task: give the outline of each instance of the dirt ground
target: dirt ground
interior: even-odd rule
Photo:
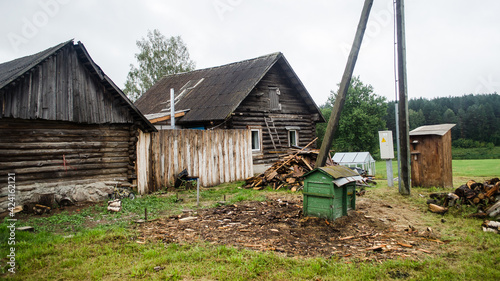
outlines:
[[[165,243],[177,243],[208,242],[213,244],[228,245],[260,251],[274,251],[288,256],[307,257],[320,256],[331,258],[345,258],[363,261],[378,261],[397,258],[419,259],[426,255],[435,254],[439,245],[443,244],[433,230],[420,225],[415,210],[409,210],[404,207],[384,204],[379,201],[363,197],[357,197],[357,210],[349,212],[349,215],[330,222],[323,219],[302,216],[302,195],[284,194],[269,196],[265,202],[243,202],[195,211],[186,210],[182,215],[169,217],[136,225],[141,235],[136,242],[143,243],[159,239]]]

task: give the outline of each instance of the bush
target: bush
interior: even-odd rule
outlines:
[[[461,138],[452,142],[452,146],[455,148],[490,148],[490,149],[494,148],[494,144],[490,142],[486,143],[487,142],[482,142],[469,139],[465,139]]]

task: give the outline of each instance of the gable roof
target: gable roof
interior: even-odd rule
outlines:
[[[158,116],[162,113],[169,114],[170,102],[170,89],[174,88],[176,92],[175,110],[189,110],[181,120],[183,122],[223,121],[230,116],[273,66],[278,65],[282,68],[287,77],[298,91],[304,102],[311,112],[318,113],[320,117],[324,121],[319,109],[306,89],[282,54],[279,52],[268,55],[216,67],[165,76],[138,99],[135,104],[145,115]]]
[[[72,39],[35,54],[23,57],[7,62],[0,64],[0,90],[19,79],[24,75],[50,57],[54,55],[63,48],[67,46],[74,48],[78,55],[79,60],[82,62],[92,75],[98,76],[96,78],[100,81],[111,94],[122,101],[130,112],[136,121],[139,121],[141,129],[145,131],[156,131],[156,129],[140,111],[135,106],[118,87],[101,69],[92,59],[84,46],[81,42],[74,44]]]

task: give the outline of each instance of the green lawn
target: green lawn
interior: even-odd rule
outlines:
[[[453,176],[455,178],[464,178],[475,179],[480,180],[484,178],[489,178],[500,177],[500,159],[484,159],[480,160],[474,159],[468,160],[452,160]],[[376,161],[376,177],[380,179],[387,179],[386,168],[386,161]],[[392,161],[394,177],[397,177],[397,161]]]
[[[368,188],[367,198],[405,207],[415,212],[426,226],[441,234],[440,239],[450,242],[439,247],[439,253],[418,260],[398,259],[379,262],[359,262],[352,260],[321,258],[306,258],[288,257],[272,252],[261,252],[237,249],[230,246],[219,246],[201,242],[196,244],[158,243],[136,244],[137,231],[133,221],[143,217],[144,207],[148,208],[150,219],[181,213],[183,209],[196,209],[196,191],[182,191],[177,194],[156,194],[126,202],[126,207],[121,213],[111,214],[104,210],[104,205],[99,205],[72,213],[65,212],[45,218],[36,217],[19,225],[32,225],[38,230],[34,233],[16,232],[16,255],[17,271],[15,275],[8,273],[7,257],[9,250],[8,239],[9,233],[5,221],[0,227],[0,255],[2,261],[0,278],[8,278],[14,280],[133,280],[137,279],[156,280],[399,280],[500,280],[500,235],[483,232],[480,227],[482,220],[466,217],[472,210],[466,207],[450,210],[444,217],[428,212],[426,205],[427,195],[436,190],[420,188],[409,197],[398,195],[396,188],[388,188],[384,180],[380,180],[376,187]],[[201,207],[212,207],[225,198],[231,203],[247,200],[265,200],[265,196],[289,196],[290,192],[266,190],[261,191],[240,189],[242,181],[202,191]],[[499,160],[458,160],[453,162],[454,176],[468,178],[491,177],[498,176]],[[378,162],[377,167],[377,177],[385,174],[385,162]],[[97,225],[88,224],[89,220],[100,221]],[[154,266],[163,266],[163,270],[155,271]]]

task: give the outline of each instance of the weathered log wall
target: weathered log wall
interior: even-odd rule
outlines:
[[[0,185],[6,186],[8,173],[16,173],[16,189],[20,200],[30,200],[28,195],[34,192],[43,193],[50,192],[44,188],[57,186],[83,184],[107,181],[129,181],[135,178],[135,150],[137,139],[137,130],[130,124],[91,125],[68,122],[63,122],[40,120],[26,120],[6,118],[0,118],[0,174],[5,175],[0,177]],[[3,209],[6,198],[3,191],[0,197],[0,209]]]
[[[305,146],[316,137],[316,122],[320,119],[317,114],[308,112],[311,110],[304,103],[297,90],[288,79],[282,69],[277,66],[273,66],[254,89],[234,112],[232,117],[225,127],[237,129],[260,128],[262,133],[262,149],[260,153],[254,153],[253,158],[253,164],[269,164],[278,160],[280,156],[286,153],[275,153],[278,151],[284,151],[289,148],[288,139],[288,128],[292,127],[297,129],[298,137],[298,146]],[[281,110],[271,110],[270,105],[269,88],[279,88],[280,92],[279,99],[281,106]],[[268,120],[272,119],[278,135],[273,136],[276,145],[278,136],[282,145],[274,148],[265,118]]]
[[[253,175],[251,144],[251,136],[249,130],[164,130],[154,133],[140,133],[137,145],[137,169],[138,189],[141,194],[155,191],[165,187],[172,186],[176,175],[186,168],[190,176],[199,176],[201,186],[214,186],[221,183],[242,180]]]

